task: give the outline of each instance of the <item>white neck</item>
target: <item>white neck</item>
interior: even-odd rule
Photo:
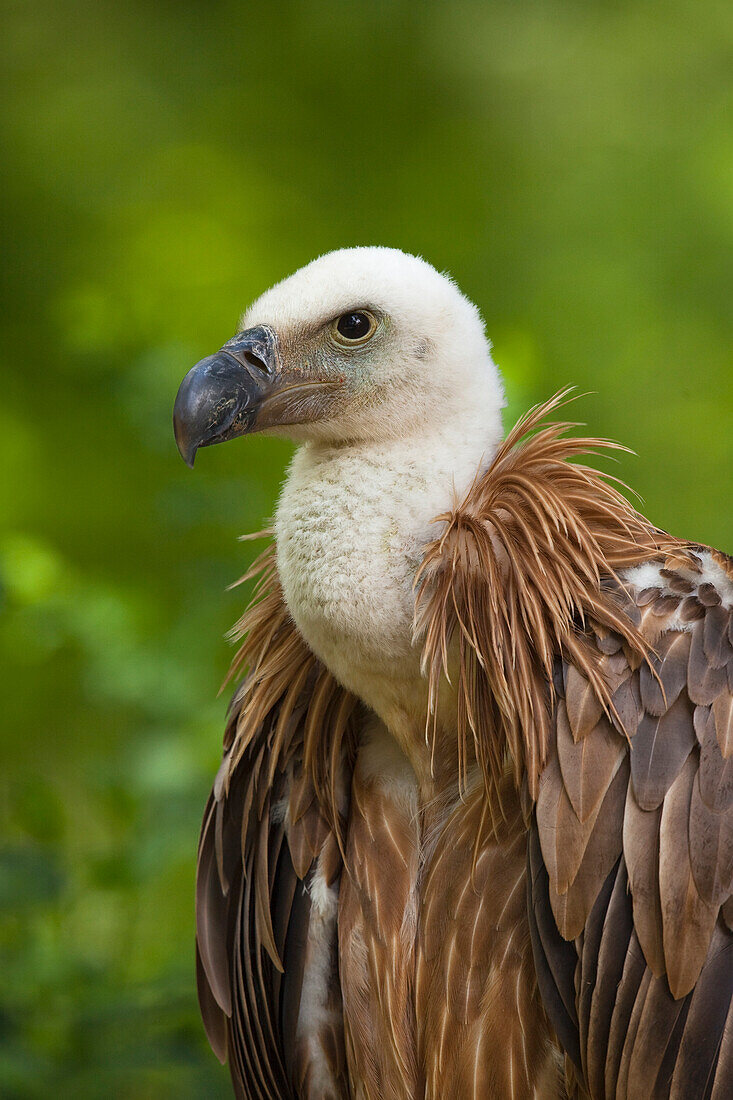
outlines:
[[[421,709],[425,685],[419,671],[419,654],[412,641],[415,574],[427,542],[439,532],[434,520],[464,495],[480,467],[490,460],[501,435],[499,412],[482,417],[476,409],[459,430],[449,424],[424,436],[411,436],[387,442],[343,445],[305,444],[296,453],[278,506],[275,523],[279,571],[288,608],[307,643],[340,682],[363,699],[390,727],[395,723],[394,708]]]

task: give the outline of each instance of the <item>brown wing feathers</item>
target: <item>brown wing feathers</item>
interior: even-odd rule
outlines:
[[[604,865],[595,863],[596,885],[587,891],[580,872],[570,883],[556,871],[557,854],[587,843],[588,820],[581,812],[576,773],[548,765],[541,781],[535,822],[548,870],[547,897],[561,931],[570,938],[584,932],[577,965],[582,975],[579,1031],[586,1078],[592,1096],[708,1096],[730,1085],[731,1063],[720,1058],[722,1035],[733,1026],[731,1005],[733,941],[726,919],[733,889],[733,793],[727,746],[728,682],[713,677],[704,658],[708,607],[685,591],[689,577],[706,575],[708,559],[691,550],[688,558],[659,569],[659,585],[652,595],[629,585],[629,592],[655,615],[649,622],[657,642],[648,662],[626,672],[635,702],[624,708],[631,772],[621,819],[613,823],[605,847],[608,861],[623,852],[620,866],[627,871],[630,895],[620,894],[617,904],[626,929],[634,925],[630,941],[607,916],[600,941],[590,940],[593,897],[602,895]],[[569,744],[583,744],[596,734],[586,733],[582,709],[559,697],[554,711],[559,758],[567,754]],[[716,614],[716,632],[707,629],[708,654],[727,669],[730,660],[728,622]],[[589,758],[597,772],[594,783],[610,773],[602,740]],[[670,584],[674,567],[683,571],[679,593]],[[705,1026],[705,1042],[690,1038]],[[568,739],[567,725],[580,741]],[[566,677],[566,692],[575,685]],[[696,706],[692,697],[707,701]]]
[[[723,1041],[733,1026],[730,915],[733,880],[730,839],[732,795],[728,759],[722,755],[727,729],[718,730],[712,704],[695,706],[689,696],[709,698],[708,670],[701,663],[694,635],[678,633],[683,622],[704,633],[705,611],[680,617],[680,598],[669,600],[670,568],[659,570],[658,586],[652,598],[665,618],[652,661],[663,690],[651,676],[640,684],[644,666],[628,674],[640,707],[629,707],[626,728],[630,736],[631,782],[627,784],[620,839],[615,827],[607,855],[623,851],[617,868],[602,884],[599,864],[596,902],[588,911],[579,874],[569,885],[557,875],[557,852],[586,842],[587,825],[575,804],[563,803],[557,786],[574,791],[575,777],[550,763],[542,778],[536,816],[536,847],[549,876],[535,875],[530,919],[538,919],[541,956],[559,958],[560,984],[580,975],[578,1036],[585,1077],[591,1096],[727,1096],[731,1079],[730,1045]],[[559,755],[567,745],[567,711],[573,710],[576,736],[584,732],[580,708],[563,707],[562,690],[571,683],[566,675],[564,684],[556,678],[558,697],[555,716]],[[575,963],[552,941],[558,923],[565,935],[583,934],[574,944]],[[674,567],[704,577],[709,560],[692,550],[688,559]],[[576,925],[563,927],[574,891],[582,901]],[[598,907],[615,876],[616,884],[600,924]],[[718,661],[731,658],[708,632],[709,644]],[[609,771],[601,750],[592,757],[605,775]],[[649,594],[629,586],[629,591],[649,607]],[[728,638],[728,621],[717,628]],[[624,887],[618,890],[619,874],[623,872]],[[692,599],[683,586],[682,600]],[[547,809],[565,806],[562,814]]]
[[[209,1039],[220,1060],[228,1059],[236,1094],[242,1097],[339,1097],[348,1095],[336,951],[336,928],[312,912],[309,884],[317,872],[327,888],[337,883],[341,865],[336,834],[342,829],[356,704],[315,661],[289,619],[277,581],[272,546],[257,560],[250,575],[260,575],[253,602],[235,631],[245,638],[229,675],[250,671],[233,698],[225,738],[225,754],[202,825],[197,876],[197,967],[200,1004]],[[320,1031],[305,1038],[298,1030],[302,988],[312,956],[320,952],[318,965],[331,967],[331,985],[321,994]]]

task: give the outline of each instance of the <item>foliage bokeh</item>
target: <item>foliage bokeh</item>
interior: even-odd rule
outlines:
[[[726,0],[604,3],[585,0],[362,2],[65,3],[36,0],[2,4],[3,268],[3,399],[0,408],[0,647],[3,669],[0,876],[0,1093],[10,1097],[226,1097],[229,1084],[207,1049],[196,1011],[192,961],[193,864],[200,813],[218,761],[225,700],[216,696],[230,656],[223,635],[240,612],[245,593],[225,590],[254,553],[235,536],[261,526],[271,512],[289,448],[273,440],[247,439],[201,454],[194,475],[180,461],[172,441],[169,410],[186,368],[232,335],[242,306],[268,285],[324,250],[349,244],[388,243],[419,253],[453,274],[482,310],[509,388],[509,418],[568,382],[592,393],[576,409],[592,430],[624,441],[641,457],[622,457],[618,473],[642,494],[645,509],[659,525],[733,551],[733,520],[728,503],[732,460],[733,10]]]

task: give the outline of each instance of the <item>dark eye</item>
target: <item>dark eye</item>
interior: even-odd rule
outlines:
[[[336,331],[343,342],[356,343],[363,342],[371,336],[376,327],[376,321],[372,314],[364,311],[353,311],[340,316],[335,325]]]

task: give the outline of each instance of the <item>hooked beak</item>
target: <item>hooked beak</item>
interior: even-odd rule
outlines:
[[[173,423],[176,442],[180,454],[189,467],[193,467],[196,453],[199,448],[226,441],[254,430],[257,420],[258,407],[273,388],[273,380],[278,372],[277,340],[274,332],[266,326],[258,326],[238,334],[225,344],[219,352],[200,361],[188,373],[181,384],[174,404]]]

